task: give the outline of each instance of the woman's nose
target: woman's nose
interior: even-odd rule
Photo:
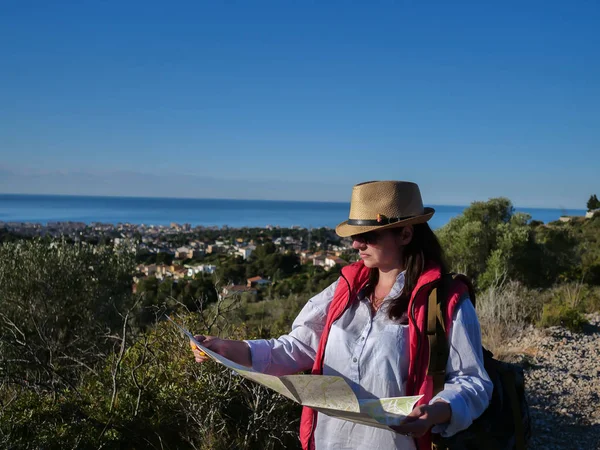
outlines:
[[[353,248],[358,250],[360,249],[364,249],[366,246],[367,245],[363,242],[357,240],[353,240],[352,245]]]

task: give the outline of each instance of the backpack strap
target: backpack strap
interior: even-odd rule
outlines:
[[[431,290],[428,301],[427,335],[429,346],[429,358],[427,374],[433,377],[433,396],[437,395],[444,387],[445,382],[447,361],[449,356],[449,346],[446,331],[446,326],[444,318],[445,302],[448,283],[447,284],[448,275],[443,275],[441,281]]]
[[[473,285],[471,281],[466,275],[453,273],[454,274],[451,274],[452,281],[454,281],[459,280],[467,286],[469,298],[474,308],[476,308],[476,300],[475,291]]]
[[[444,388],[447,362],[449,357],[449,346],[446,329],[445,314],[449,288],[451,283],[459,280],[467,286],[470,300],[475,308],[476,304],[474,289],[472,283],[465,275],[453,273],[443,274],[440,280],[430,293],[429,297],[428,306],[427,335],[429,343],[429,360],[427,374],[432,376],[434,385],[433,396],[437,395]]]

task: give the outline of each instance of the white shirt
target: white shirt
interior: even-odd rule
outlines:
[[[388,301],[399,295],[404,285],[404,272],[402,272],[377,312],[373,313],[368,299],[361,293],[332,326],[325,351],[323,374],[342,376],[360,399],[404,396],[409,363],[408,325],[401,325],[389,319],[387,312]],[[449,424],[435,426],[431,431],[450,436],[468,427],[489,405],[493,386],[483,366],[480,325],[471,301],[462,301],[456,309],[450,329],[450,349],[444,389],[431,401],[441,398],[451,404],[452,414]],[[258,371],[278,376],[291,374],[311,369],[338,280],[326,289],[309,300],[293,323],[291,332],[276,339],[247,341],[251,350],[253,368]],[[415,449],[413,439],[394,432],[342,420],[318,413],[315,435],[316,449],[356,450],[361,449]]]

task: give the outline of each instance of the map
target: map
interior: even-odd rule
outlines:
[[[264,374],[229,360],[205,347],[195,339],[191,333],[167,316],[170,321],[174,324],[203,352],[210,358],[244,377],[275,391],[284,396],[302,405],[313,408],[327,415],[379,428],[388,428],[392,425],[397,425],[410,413],[417,402],[422,396],[414,396],[374,399],[358,399],[352,389],[342,377],[319,375],[300,375],[276,376]]]

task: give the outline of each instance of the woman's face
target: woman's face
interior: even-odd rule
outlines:
[[[403,270],[402,263],[402,247],[409,243],[412,236],[412,226],[408,226],[401,229],[392,229],[370,232],[352,236],[353,242],[352,247],[359,251],[359,255],[367,268],[377,268],[383,271],[386,271],[399,268]]]

